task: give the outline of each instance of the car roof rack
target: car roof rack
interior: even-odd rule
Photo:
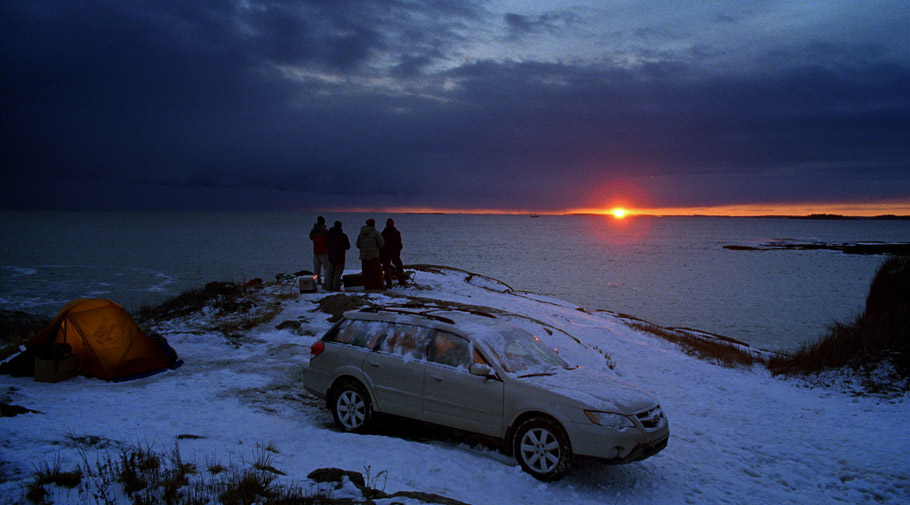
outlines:
[[[472,309],[456,308],[444,307],[440,307],[432,310],[459,312],[468,313],[493,319],[496,319],[496,316],[492,314]]]
[[[420,316],[446,323],[454,325],[456,323],[451,319],[446,317],[424,312],[414,312],[395,307],[367,307],[360,309],[360,312],[372,313],[385,312],[389,312],[409,315]]]
[[[434,311],[449,312],[457,312],[468,313],[493,319],[497,319],[495,315],[489,313],[474,309],[459,307],[446,306],[433,304],[424,304],[417,302],[408,302],[400,305],[388,306],[385,307],[397,307],[413,309],[424,309],[421,314],[429,313]]]
[[[447,317],[440,315],[434,313],[436,312],[456,312],[467,313],[492,319],[497,319],[495,315],[477,310],[473,309],[435,305],[429,305],[414,303],[407,303],[399,305],[388,305],[362,308],[361,312],[375,313],[381,311],[412,315],[417,315],[454,325],[455,321]]]

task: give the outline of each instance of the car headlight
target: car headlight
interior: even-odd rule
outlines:
[[[617,430],[622,430],[630,428],[635,428],[636,426],[630,417],[620,414],[597,411],[584,410],[586,415],[593,423]]]

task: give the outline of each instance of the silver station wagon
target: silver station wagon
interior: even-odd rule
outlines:
[[[446,308],[422,309],[399,307],[381,307],[350,311],[311,347],[310,363],[304,370],[304,386],[310,392],[324,399],[340,430],[360,433],[366,431],[377,413],[397,415],[500,439],[504,450],[513,455],[524,470],[539,480],[555,480],[569,471],[577,456],[592,457],[616,464],[642,460],[666,448],[670,427],[656,400],[642,390],[607,373],[571,366],[533,335],[492,315]]]

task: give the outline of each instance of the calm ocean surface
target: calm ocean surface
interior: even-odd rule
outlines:
[[[726,244],[756,245],[773,240],[841,242],[878,241],[910,241],[910,221],[838,221],[689,217],[635,217],[622,220],[593,216],[516,216],[393,214],[404,240],[403,262],[448,265],[497,278],[514,288],[555,296],[592,310],[603,309],[633,315],[664,326],[683,326],[726,335],[762,348],[789,349],[822,336],[828,323],[849,319],[862,309],[872,275],[885,257],[850,255],[832,251],[733,251],[722,248]],[[77,297],[106,297],[133,309],[215,280],[274,279],[275,274],[313,268],[309,235],[316,213],[187,213],[0,211],[0,308],[52,315],[65,303]],[[367,216],[382,224],[390,214],[324,214],[328,221],[341,220],[352,242]],[[356,249],[348,254],[348,271],[359,271]]]

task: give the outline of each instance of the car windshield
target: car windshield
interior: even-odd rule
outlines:
[[[551,373],[556,368],[568,368],[567,364],[551,349],[543,344],[536,336],[518,328],[506,328],[498,332],[495,339],[488,339],[487,343],[490,344],[490,352],[505,372],[522,376]]]

